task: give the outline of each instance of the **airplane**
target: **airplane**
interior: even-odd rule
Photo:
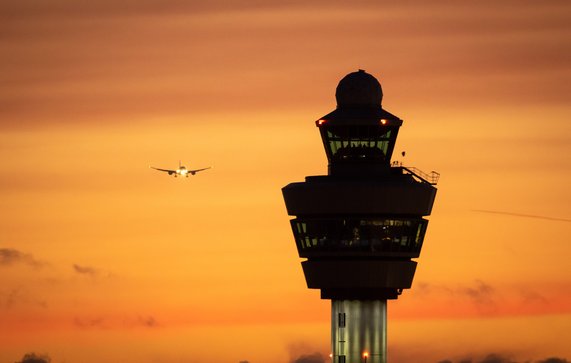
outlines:
[[[175,170],[167,169],[156,168],[152,166],[149,167],[151,168],[160,171],[166,172],[170,175],[174,175],[175,177],[182,176],[188,177],[189,174],[194,175],[198,172],[212,168],[210,167],[192,170],[187,169],[185,166],[182,166],[180,160],[178,169]]]

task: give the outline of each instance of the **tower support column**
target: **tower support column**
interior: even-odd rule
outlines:
[[[387,300],[332,300],[331,309],[331,331],[333,363],[386,363],[387,341]]]

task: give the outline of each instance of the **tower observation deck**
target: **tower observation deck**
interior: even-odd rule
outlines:
[[[390,164],[397,136],[402,120],[382,108],[383,89],[377,79],[363,70],[344,76],[336,90],[337,109],[316,121],[328,160],[328,175],[306,177],[304,182],[291,183],[282,189],[288,214],[296,217],[290,221],[299,256],[304,259],[302,266],[308,288],[320,289],[322,299],[331,299],[332,363],[386,363],[386,315],[387,299],[397,299],[403,290],[411,287],[417,263],[411,259],[419,257],[428,223],[424,216],[430,215],[435,198],[438,173],[425,174],[415,169]]]

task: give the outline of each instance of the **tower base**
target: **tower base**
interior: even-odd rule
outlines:
[[[387,300],[332,300],[331,314],[332,363],[387,363]]]

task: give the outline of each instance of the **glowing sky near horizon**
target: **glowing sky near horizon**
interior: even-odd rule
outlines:
[[[326,160],[314,121],[335,108],[334,89],[343,75],[361,68],[378,78],[384,90],[383,107],[403,119],[395,152],[406,150],[405,164],[442,173],[438,194],[412,289],[389,305],[389,352],[392,363],[433,362],[483,357],[491,352],[508,356],[518,363],[555,356],[570,360],[571,302],[571,191],[570,21],[571,5],[568,1],[416,1],[284,1],[137,1],[5,0],[0,5],[0,362],[13,362],[32,351],[50,355],[53,363],[137,362],[290,363],[302,354],[329,353],[329,303],[306,287],[280,191],[288,183],[326,172]],[[176,167],[180,159],[189,168],[214,167],[182,181],[147,167]]]

